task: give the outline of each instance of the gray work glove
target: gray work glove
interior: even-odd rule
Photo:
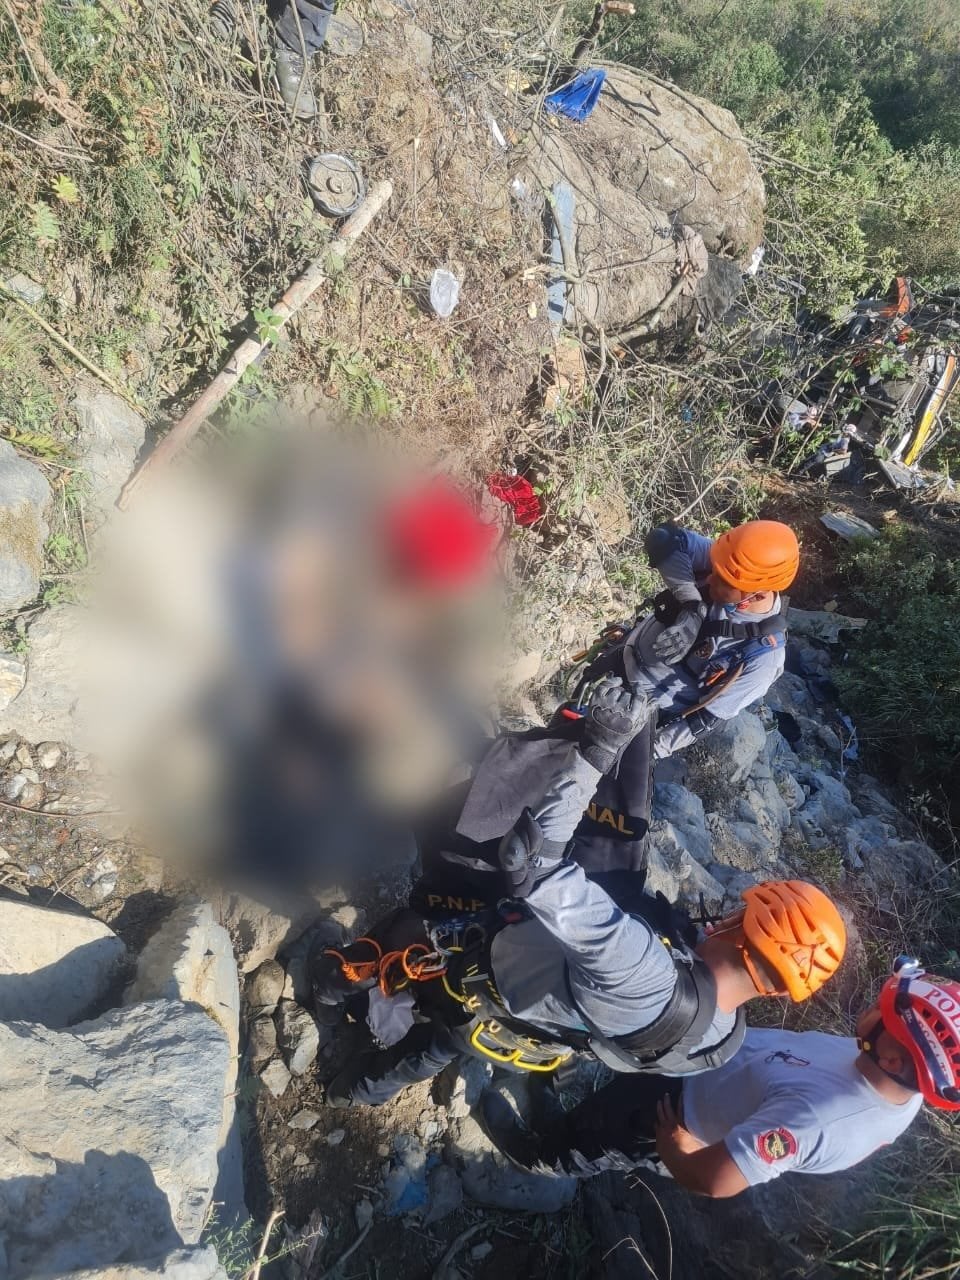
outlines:
[[[544,857],[544,835],[530,809],[526,807],[514,826],[501,840],[498,852],[499,861],[510,885],[510,895],[515,898],[526,898],[539,880],[557,866],[558,857]]]
[[[666,628],[652,643],[653,652],[659,660],[668,665],[673,665],[685,657],[696,641],[707,612],[707,606],[702,602],[684,602],[676,622],[671,626]]]
[[[648,720],[650,709],[646,696],[625,686],[619,678],[610,678],[598,685],[591,697],[585,717],[580,751],[586,761],[603,774],[608,773],[624,750]]]

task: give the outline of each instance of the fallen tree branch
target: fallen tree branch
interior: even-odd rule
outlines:
[[[462,1247],[475,1235],[479,1232],[486,1229],[488,1224],[484,1222],[479,1222],[467,1228],[458,1235],[447,1249],[433,1273],[433,1280],[450,1280],[450,1270],[452,1262]]]
[[[8,299],[28,315],[36,325],[73,358],[112,391],[138,412],[142,412],[142,406],[118,383],[104,370],[90,360],[52,327],[34,308],[27,303],[0,279],[0,295]]]
[[[232,352],[223,368],[182,417],[173,426],[122,489],[117,505],[124,510],[151,472],[166,464],[187,446],[203,423],[239,381],[245,371],[270,344],[278,331],[296,314],[327,278],[331,259],[343,257],[381,211],[392,194],[392,185],[385,181],[375,185],[360,206],[344,225],[339,235],[327,248],[322,258],[315,259],[290,285],[272,309],[277,320],[274,333],[264,341],[258,336],[247,338]]]
[[[280,1209],[272,1211],[265,1226],[258,1254],[253,1264],[244,1275],[243,1280],[259,1280],[260,1273],[264,1262],[271,1234],[275,1225],[284,1215],[284,1210]]]
[[[346,1260],[358,1249],[372,1229],[373,1223],[372,1217],[360,1231],[356,1239],[332,1265],[320,1275],[319,1280],[330,1280]]]

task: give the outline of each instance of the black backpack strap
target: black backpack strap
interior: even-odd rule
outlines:
[[[628,1035],[609,1037],[588,1021],[590,1034],[589,1048],[601,1062],[619,1072],[650,1072],[680,1075],[703,1069],[702,1062],[689,1056],[706,1034],[716,1012],[716,986],[712,974],[705,964],[694,957],[692,964],[677,960],[677,982],[672,995],[665,1008],[652,1024]]]
[[[739,1051],[745,1037],[747,1026],[744,1008],[740,1007],[737,1011],[734,1025],[731,1031],[725,1039],[706,1050],[690,1055],[690,1062],[696,1065],[693,1070],[710,1070],[715,1069],[727,1062]]]

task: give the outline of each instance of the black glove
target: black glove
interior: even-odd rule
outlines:
[[[607,773],[614,765],[622,752],[647,721],[650,712],[648,700],[643,693],[630,691],[617,677],[602,682],[593,693],[586,713],[580,750],[584,758],[601,773]]]
[[[671,626],[666,628],[652,643],[653,652],[664,664],[673,665],[686,656],[696,641],[708,610],[704,603],[684,602],[676,622]]]
[[[498,852],[499,861],[510,885],[510,896],[523,899],[528,896],[537,881],[556,867],[557,858],[543,858],[544,842],[543,833],[530,809],[526,807],[515,825],[501,840]]]

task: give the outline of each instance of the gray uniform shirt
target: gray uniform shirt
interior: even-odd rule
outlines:
[[[693,1134],[709,1145],[722,1141],[749,1185],[768,1181],[785,1172],[826,1173],[848,1169],[903,1133],[921,1109],[921,1094],[900,1106],[884,1100],[857,1069],[858,1046],[855,1039],[811,1031],[799,1033],[779,1029],[749,1028],[742,1048],[730,1061],[705,1076],[694,1076],[683,1084],[683,1122]]]
[[[673,710],[694,705],[702,695],[700,679],[718,656],[740,646],[741,641],[726,638],[710,639],[706,653],[688,655],[683,665],[669,666],[656,659],[651,646],[664,629],[652,616],[637,626],[628,641],[627,669],[629,677],[659,708]],[[743,673],[731,687],[720,694],[710,703],[709,712],[720,719],[732,719],[742,710],[762,697],[784,670],[785,652],[782,645],[775,648],[759,648],[749,656]],[[682,531],[680,546],[657,567],[664,581],[678,599],[701,602],[700,588],[711,572],[710,550],[711,540],[691,531]],[[692,743],[694,737],[682,719],[658,731],[654,754],[661,759]],[[759,622],[781,613],[782,599],[777,594],[773,609],[764,614],[750,613],[743,616],[744,621]],[[710,620],[721,621],[728,617],[721,605],[710,605],[707,616]]]

